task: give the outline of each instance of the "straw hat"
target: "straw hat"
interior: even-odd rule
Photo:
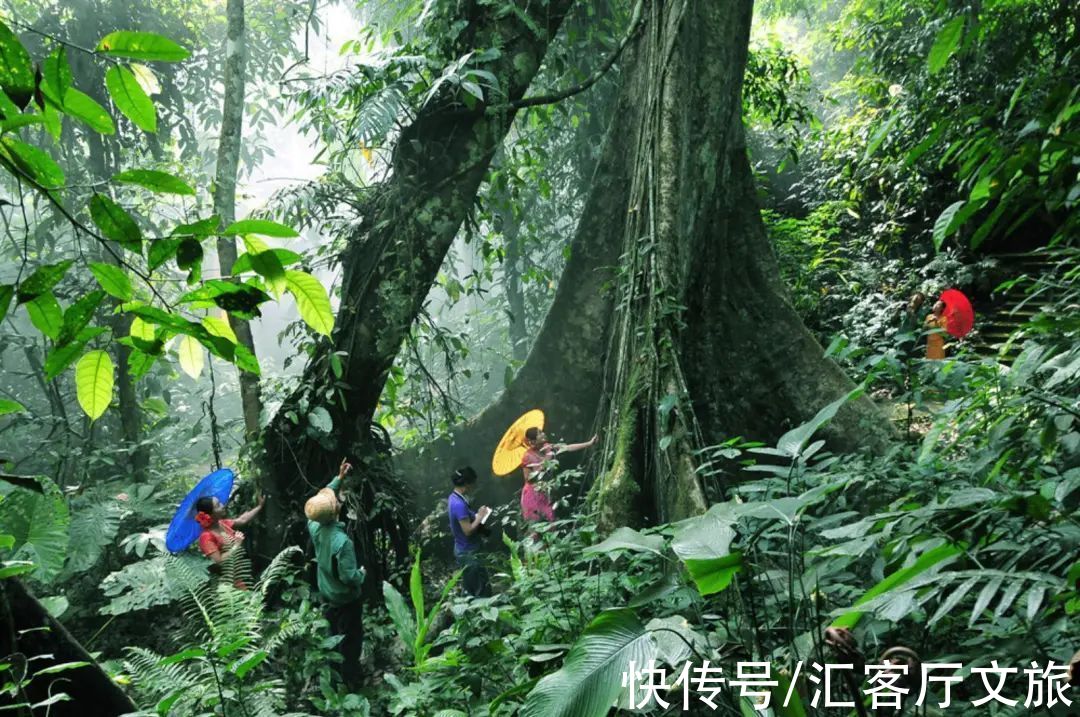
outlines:
[[[333,490],[329,488],[323,488],[306,502],[304,509],[305,514],[308,519],[321,523],[329,523],[336,519],[338,508],[338,500]]]

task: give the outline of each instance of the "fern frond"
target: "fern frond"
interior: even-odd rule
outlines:
[[[222,572],[222,580],[234,584],[240,584],[251,585],[254,581],[250,558],[243,550],[233,550],[228,555],[220,564]]]
[[[278,553],[271,562],[256,585],[256,589],[264,598],[267,594],[268,590],[278,581],[298,572],[295,560],[298,556],[303,556],[303,551],[297,546],[290,546]]]
[[[351,143],[372,146],[381,143],[392,128],[407,103],[407,96],[405,83],[399,81],[390,84],[364,99],[348,127],[348,138]]]
[[[101,609],[102,614],[118,615],[176,601],[205,584],[208,580],[206,560],[190,555],[159,556],[128,565],[119,571],[111,573],[99,585],[107,597],[111,598],[110,603]]]
[[[156,702],[178,693],[190,694],[193,698],[202,692],[199,671],[190,663],[176,662],[162,664],[165,658],[145,648],[131,647],[127,649],[127,657],[124,661],[125,670],[130,674],[135,690]]]
[[[73,512],[69,528],[69,546],[64,571],[65,575],[74,575],[89,569],[97,563],[106,548],[115,543],[123,514],[123,510],[112,496],[95,496],[95,500],[85,505],[80,504]]]

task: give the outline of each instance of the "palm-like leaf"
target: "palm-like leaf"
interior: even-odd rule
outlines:
[[[632,610],[625,609],[604,611],[589,625],[569,652],[562,668],[556,672],[543,678],[529,694],[521,713],[522,717],[601,717],[609,712],[622,688],[623,677],[632,662],[640,669],[656,658],[655,642]]]
[[[53,579],[63,566],[69,540],[69,512],[62,495],[56,485],[47,479],[41,478],[39,482],[43,489],[40,493],[6,483],[0,484],[7,491],[0,495],[0,534],[8,534],[14,537],[12,560],[27,560],[35,563],[36,569],[33,576],[44,583]]]

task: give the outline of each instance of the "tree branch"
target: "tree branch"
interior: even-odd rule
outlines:
[[[560,91],[554,93],[525,98],[509,103],[510,107],[517,109],[556,103],[587,90],[611,69],[631,40],[643,23],[643,8],[644,0],[638,0],[634,8],[628,29],[614,52],[606,59],[607,60],[582,82]]]

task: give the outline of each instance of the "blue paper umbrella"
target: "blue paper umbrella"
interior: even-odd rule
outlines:
[[[200,535],[202,528],[195,519],[196,512],[196,502],[203,497],[215,497],[223,504],[227,503],[231,494],[235,475],[231,469],[223,468],[211,473],[202,479],[189,493],[180,504],[169,526],[166,537],[166,546],[170,552],[176,553],[182,551],[192,544]]]

